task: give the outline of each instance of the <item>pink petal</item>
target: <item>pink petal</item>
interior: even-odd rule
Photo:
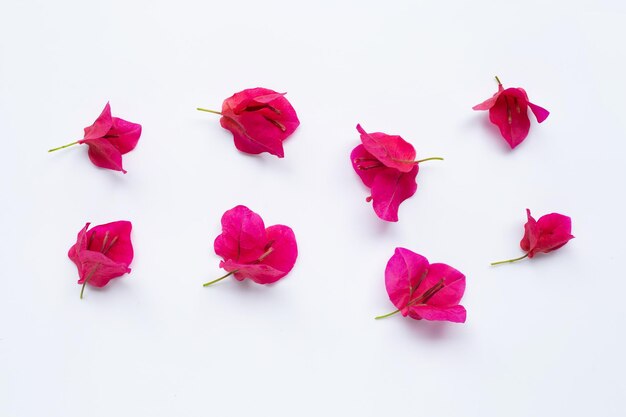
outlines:
[[[490,98],[479,104],[471,108],[474,110],[488,110],[492,108],[495,104],[500,94],[504,91],[503,87],[500,83],[499,88],[497,92]]]
[[[142,129],[141,125],[134,123],[115,117],[113,117],[113,123],[111,128],[105,137],[113,146],[119,150],[122,155],[132,151],[136,146],[141,135]]]
[[[499,127],[501,134],[509,144],[512,149],[518,145],[527,137],[530,127],[530,121],[528,117],[528,102],[524,93],[515,88],[510,88],[503,91],[497,100],[496,104],[489,110],[490,121]]]
[[[265,251],[265,247],[267,243],[267,235],[263,221],[260,216],[245,206],[239,205],[229,210],[224,213],[221,220],[222,228],[222,233],[215,239],[214,248],[216,254],[226,260],[232,260],[238,263],[246,263],[256,261]]]
[[[282,142],[296,130],[300,123],[295,110],[284,96],[284,93],[278,93],[272,90],[261,88],[252,88],[235,94],[224,101],[222,108],[223,116],[220,120],[221,125],[233,134],[236,147],[243,152],[255,154],[266,152],[282,157],[284,156]]]
[[[423,294],[429,289],[438,283],[443,279],[444,287],[437,292],[424,303],[434,307],[446,307],[458,305],[462,298],[465,290],[466,282],[465,277],[461,272],[450,266],[442,263],[434,263],[429,266],[428,274],[425,278],[417,291],[415,291],[413,298],[417,298]]]
[[[420,306],[412,308],[409,313],[409,316],[415,319],[423,319],[433,321],[448,321],[458,323],[465,323],[466,319],[466,311],[464,307],[460,305],[454,305],[456,306],[444,307]]]
[[[528,253],[529,258],[531,258],[535,255],[533,249],[536,247],[539,235],[539,229],[536,220],[533,218],[529,209],[526,209],[527,215],[527,222],[524,226],[525,233],[520,243],[522,250]]]
[[[251,154],[259,154],[265,152],[278,156],[280,158],[284,158],[284,152],[282,142],[282,136],[279,128],[264,118],[262,114],[246,113],[240,116],[227,116],[223,112],[224,116],[220,120],[221,126],[230,131],[233,135],[235,145],[237,149],[243,152]]]
[[[107,102],[101,114],[91,126],[84,128],[84,140],[89,139],[101,138],[106,135],[111,128],[113,124],[111,113],[110,104]]]
[[[372,154],[367,151],[363,145],[359,145],[354,148],[350,156],[351,161],[353,168],[362,181],[367,187],[371,187],[376,176],[377,175],[384,170],[389,169],[377,160]]]
[[[267,250],[273,250],[259,262],[275,269],[284,273],[280,278],[290,272],[296,261],[298,254],[297,245],[294,232],[290,227],[283,225],[274,225],[266,228],[268,243]]]
[[[378,174],[374,179],[371,189],[371,194],[374,210],[380,219],[392,222],[397,222],[399,205],[414,194],[417,189],[416,177],[419,169],[418,165],[414,165],[411,171],[407,173],[403,173],[392,169],[388,169]]]
[[[85,279],[88,279],[88,284],[97,287],[102,287],[108,284],[111,279],[116,278],[126,273],[130,273],[131,269],[126,265],[122,263],[115,262],[99,252],[91,251],[84,251],[80,253],[79,278],[78,283],[80,284],[84,283]]]
[[[388,262],[385,271],[385,285],[391,302],[406,316],[407,312],[407,305],[415,292],[428,272],[429,264],[428,260],[424,257],[405,248],[398,247]]]
[[[531,110],[535,116],[538,122],[539,123],[543,122],[549,115],[551,113],[545,109],[539,106],[529,102],[528,104]]]
[[[106,139],[101,138],[82,140],[78,142],[89,146],[88,155],[93,164],[100,167],[123,172],[124,174],[128,172],[122,168],[122,154],[110,143]]]
[[[537,225],[540,231],[538,240],[536,244],[535,251],[539,251],[544,253],[548,253],[561,247],[574,237],[571,234],[571,218],[567,216],[557,213],[551,213],[541,217],[537,222]]]
[[[89,243],[87,249],[92,251],[101,252],[106,251],[104,254],[114,262],[124,264],[127,266],[131,263],[134,256],[134,252],[130,236],[132,225],[130,221],[118,221],[101,225],[92,228],[87,234],[87,240]]]
[[[245,89],[235,94],[224,101],[224,105],[228,105],[231,110],[237,114],[239,114],[244,111],[249,107],[260,104],[266,104],[285,94],[286,93],[278,93],[272,90],[266,88],[256,87],[258,88]]]
[[[528,103],[528,105],[535,116],[539,124],[540,123],[542,122],[548,117],[549,113],[546,109],[534,104],[529,101],[528,96],[526,92],[523,88],[517,88],[524,96],[525,99]]]
[[[388,135],[380,132],[368,133],[359,125],[356,127],[361,136],[361,140],[366,150],[373,155],[381,162],[388,167],[397,169],[401,172],[406,173],[410,172],[416,164],[415,159],[416,154],[414,147],[399,136],[395,135]]]
[[[247,278],[259,284],[270,284],[277,281],[287,274],[283,271],[278,270],[269,265],[263,264],[242,264],[229,260],[220,262],[220,267],[229,272],[236,271],[233,275],[237,280],[241,281]]]

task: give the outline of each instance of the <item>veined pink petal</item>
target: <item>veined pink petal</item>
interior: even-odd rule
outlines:
[[[130,265],[134,256],[134,252],[130,236],[132,229],[132,224],[128,221],[118,221],[96,226],[87,232],[86,238],[89,243],[87,249],[90,250],[103,253],[114,262]]]
[[[490,121],[498,126],[502,135],[509,144],[512,149],[519,145],[527,136],[530,128],[530,121],[528,117],[528,102],[524,93],[515,88],[510,88],[503,91],[500,95],[495,105],[489,111]]]
[[[287,274],[286,272],[276,269],[269,265],[263,264],[245,264],[237,263],[231,260],[220,261],[220,267],[229,272],[235,271],[233,277],[238,280],[242,281],[247,278],[259,284],[270,284],[279,280]]]
[[[104,138],[97,138],[95,139],[82,140],[78,143],[89,145],[88,155],[93,164],[99,167],[117,171],[121,171],[125,174],[128,172],[122,168],[122,155],[118,149],[117,149]]]
[[[429,268],[428,274],[420,287],[420,290],[415,293],[413,297],[418,297],[442,280],[444,287],[429,298],[427,302],[429,306],[440,307],[447,307],[459,304],[464,293],[466,284],[465,277],[461,272],[450,266],[442,263],[432,263]]]
[[[416,192],[417,188],[416,178],[419,168],[417,164],[407,173],[403,173],[396,170],[388,169],[378,174],[374,179],[371,189],[371,194],[374,210],[380,219],[392,222],[397,222],[399,205],[405,200],[412,196]]]
[[[350,156],[351,161],[353,168],[362,181],[367,187],[371,187],[376,176],[377,175],[384,170],[390,169],[375,158],[372,154],[368,152],[362,144],[354,148]]]
[[[83,284],[86,278],[88,284],[95,287],[103,287],[112,279],[131,272],[131,269],[126,265],[122,263],[116,262],[99,252],[91,251],[83,251],[79,257],[80,263],[78,266],[79,272],[79,277],[78,284]]]
[[[84,128],[84,140],[91,139],[100,138],[106,135],[111,128],[113,124],[111,113],[110,105],[108,101],[100,115],[92,125],[88,127]]]
[[[237,149],[243,152],[251,154],[259,154],[265,152],[278,156],[280,158],[284,157],[284,149],[283,151],[281,128],[271,123],[261,113],[244,113],[239,116],[227,116],[223,112],[224,116],[220,120],[221,126],[230,131],[233,135],[235,145]]]
[[[491,109],[495,104],[500,94],[504,91],[503,86],[499,83],[499,88],[497,92],[490,98],[479,104],[472,107],[473,110],[482,111]]]
[[[415,159],[416,154],[414,147],[399,136],[395,135],[388,135],[380,132],[368,133],[359,125],[356,127],[361,136],[361,140],[366,150],[373,155],[381,162],[388,167],[396,169],[404,173],[410,172],[416,164]]]
[[[136,146],[141,135],[142,129],[141,125],[134,123],[116,117],[112,117],[113,123],[111,128],[105,137],[111,144],[119,150],[122,155],[132,151]]]
[[[224,213],[221,220],[222,228],[222,233],[215,239],[214,246],[215,253],[224,259],[230,259],[238,263],[247,263],[255,261],[265,252],[265,247],[267,243],[267,235],[262,218],[245,206],[239,205]]]
[[[385,271],[385,285],[390,299],[396,308],[400,309],[402,314],[406,316],[408,312],[408,304],[414,293],[420,285],[428,273],[429,263],[426,258],[405,248],[398,247],[388,262]]]
[[[539,232],[536,220],[533,218],[529,209],[526,209],[527,215],[527,221],[524,226],[525,232],[523,237],[520,243],[520,247],[525,251],[529,253],[529,257],[531,258],[535,255],[529,251],[536,246]]]
[[[267,255],[259,262],[275,269],[284,272],[283,276],[290,272],[296,261],[298,254],[297,245],[294,232],[290,227],[283,225],[274,225],[266,228],[268,242],[266,251]]]
[[[466,323],[466,310],[462,305],[458,305],[447,307],[435,307],[426,305],[424,306],[417,306],[411,309],[409,313],[409,316],[417,320],[422,319],[433,321],[448,321],[458,323]]]

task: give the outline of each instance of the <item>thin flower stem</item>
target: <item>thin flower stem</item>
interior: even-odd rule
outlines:
[[[496,74],[495,78],[498,84],[498,85],[502,85],[502,84],[498,76]]]
[[[491,263],[492,266],[506,263],[510,263],[518,261],[528,257],[528,253],[520,257],[502,261],[494,262]]]
[[[222,113],[217,111],[203,108],[197,108],[198,111],[201,111],[215,114],[222,115]]]
[[[93,267],[85,279],[82,285],[80,293],[80,298],[82,301],[83,297],[83,294],[87,283],[91,278],[100,266],[99,262],[98,264],[97,264]]]
[[[75,142],[70,143],[59,147],[48,150],[48,152],[53,152],[62,149],[78,144],[79,141],[75,141]]]
[[[224,279],[237,272],[237,270],[234,270],[221,277],[209,282],[203,284],[203,287],[207,287],[220,281]]]
[[[415,163],[419,163],[432,160],[444,160],[444,158],[440,157],[432,157],[423,159],[419,160],[416,160]]]
[[[377,320],[389,317],[396,314],[396,313],[400,312],[400,310],[396,310],[394,311],[384,315],[382,315],[375,317],[375,320]]]

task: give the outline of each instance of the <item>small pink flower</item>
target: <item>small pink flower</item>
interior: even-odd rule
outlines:
[[[220,267],[227,271],[227,274],[217,279],[204,284],[204,286],[209,286],[231,275],[236,279],[242,282],[246,277],[259,284],[269,284],[277,281],[289,273],[294,266],[298,253],[295,235],[290,227],[282,225],[274,225],[266,228],[260,216],[244,206],[240,205],[225,212],[221,218],[222,232],[215,240],[214,245],[215,253],[224,259],[220,262]]]
[[[499,127],[501,134],[512,149],[518,145],[527,137],[530,127],[530,122],[527,109],[530,108],[539,123],[543,122],[548,116],[549,112],[545,109],[530,102],[524,89],[520,88],[512,88],[504,89],[498,77],[496,77],[498,84],[498,91],[489,99],[473,107],[473,110],[489,110],[489,117],[491,122]]]
[[[388,317],[399,312],[404,316],[408,316],[417,320],[449,321],[462,323],[466,322],[466,310],[460,303],[465,290],[465,276],[457,270],[445,264],[439,263],[430,264],[426,258],[405,248],[396,248],[394,254],[388,261],[385,272],[385,284],[390,299],[397,309],[390,313],[375,318],[379,319]]]
[[[377,132],[373,133],[368,133],[358,124],[357,129],[360,134],[362,144],[354,148],[350,156],[353,168],[365,185],[371,189],[371,194],[365,201],[373,201],[373,208],[378,217],[386,221],[397,222],[399,205],[414,194],[417,189],[416,177],[419,169],[419,163],[429,160],[443,160],[443,158],[435,157],[415,161],[416,153],[412,145],[399,136]]]
[[[85,144],[89,146],[88,155],[93,164],[99,167],[119,171],[126,173],[122,165],[122,155],[132,151],[136,146],[140,137],[142,129],[141,125],[124,120],[117,117],[112,117],[109,103],[107,103],[104,108],[101,114],[92,125],[84,129],[84,138],[75,142],[56,148],[48,150],[51,152],[77,144]]]
[[[571,235],[571,218],[562,214],[554,213],[545,215],[536,220],[532,217],[529,209],[526,209],[527,213],[527,222],[524,226],[524,235],[519,245],[527,254],[517,258],[491,263],[493,265],[515,262],[525,258],[533,258],[536,253],[548,253],[563,246],[575,236]]]
[[[283,159],[284,155],[282,142],[294,132],[300,123],[294,109],[285,97],[285,93],[278,93],[272,90],[264,88],[254,88],[241,91],[223,101],[222,112],[200,108],[196,110],[204,111],[221,115],[220,123],[222,127],[230,131],[233,135],[236,148],[244,153],[257,154],[267,152]]]
[[[68,253],[69,258],[75,263],[78,269],[79,277],[78,283],[82,285],[80,296],[82,300],[85,286],[88,283],[95,287],[104,287],[112,279],[131,272],[129,266],[132,261],[134,254],[130,236],[132,225],[129,221],[118,221],[97,226],[88,231],[89,223],[78,233],[77,241],[70,249]]]

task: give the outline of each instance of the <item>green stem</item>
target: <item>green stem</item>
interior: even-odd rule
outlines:
[[[91,278],[100,266],[99,262],[98,264],[97,264],[93,267],[85,279],[82,285],[80,293],[80,298],[82,301],[83,297],[83,294],[87,283]]]
[[[224,279],[237,272],[239,270],[234,270],[221,277],[209,282],[203,284],[203,287],[207,287],[220,281]]]
[[[492,266],[506,263],[510,263],[518,261],[528,257],[528,253],[520,257],[502,261],[494,262],[491,263]]]
[[[384,315],[382,315],[375,317],[375,320],[377,320],[389,317],[396,314],[397,313],[401,311],[399,309]]]
[[[498,76],[496,74],[495,78],[498,84],[498,85],[502,85],[502,84]]]
[[[197,108],[198,111],[201,111],[215,114],[222,115],[222,113],[217,111],[203,108]]]
[[[48,150],[48,152],[53,152],[62,149],[78,144],[79,141],[75,141],[75,142],[70,143],[66,145],[65,145],[55,148]]]
[[[432,160],[445,160],[441,157],[431,157],[429,158],[422,159],[420,160],[416,160],[415,163],[419,163]]]

